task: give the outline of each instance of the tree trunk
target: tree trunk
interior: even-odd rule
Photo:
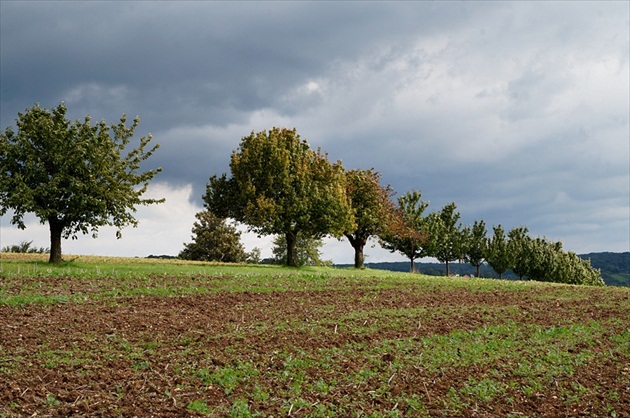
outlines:
[[[411,273],[415,273],[415,265],[414,260],[415,260],[413,256],[415,253],[415,246],[413,240],[411,240],[410,245],[410,250],[409,254],[410,262],[410,271]]]
[[[345,234],[355,251],[354,264],[355,269],[364,269],[364,246],[366,245],[367,239],[356,238],[349,234]]]
[[[364,267],[364,245],[360,244],[353,248],[355,249],[354,266],[357,269],[363,269]]]
[[[290,231],[286,233],[287,253],[287,265],[293,267],[297,267],[297,232]]]
[[[479,278],[480,276],[480,265],[477,265],[476,268],[477,276],[475,277]]]
[[[450,277],[449,262],[450,261],[446,260],[446,277]]]
[[[62,262],[61,237],[63,229],[63,224],[55,217],[49,218],[50,238],[51,241],[49,263],[58,264]]]

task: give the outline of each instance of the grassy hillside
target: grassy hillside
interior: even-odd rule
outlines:
[[[494,280],[433,277],[383,271],[322,268],[292,269],[268,266],[243,266],[151,260],[81,257],[60,266],[48,266],[39,256],[23,257],[0,254],[0,416],[287,416],[310,417],[477,416],[481,417],[628,416],[630,403],[630,294],[626,288],[603,288]]]

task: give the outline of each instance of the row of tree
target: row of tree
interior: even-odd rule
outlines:
[[[529,279],[598,284],[598,273],[585,263],[577,263],[575,254],[563,252],[559,244],[540,239],[527,239],[525,229],[511,231],[506,239],[500,227],[495,227],[495,235],[485,238],[485,225],[478,221],[471,227],[462,227],[454,203],[445,206],[441,211],[424,216],[428,203],[422,202],[420,192],[414,191],[402,195],[396,204],[392,201],[393,189],[380,185],[381,175],[373,170],[345,170],[340,162],[331,163],[321,150],[312,150],[294,129],[275,128],[245,136],[231,156],[230,174],[210,177],[204,197],[206,209],[213,215],[200,215],[197,237],[202,236],[204,224],[225,228],[225,219],[232,218],[260,235],[280,235],[286,245],[286,265],[299,266],[297,246],[299,240],[321,240],[323,236],[347,237],[355,252],[355,268],[363,267],[363,249],[370,237],[378,237],[385,248],[405,254],[412,262],[419,257],[433,256],[445,264],[455,260],[465,260],[477,266],[485,259],[498,272],[511,268]],[[66,118],[67,109],[63,103],[50,111],[36,106],[18,115],[16,132],[10,127],[0,134],[0,216],[13,209],[12,223],[24,229],[23,214],[33,213],[50,227],[50,263],[61,263],[61,239],[91,232],[94,237],[101,226],[109,225],[120,228],[138,223],[132,215],[137,206],[159,203],[165,200],[143,198],[149,182],[162,169],[140,170],[140,165],[154,153],[158,145],[150,146],[151,135],[141,137],[137,147],[127,151],[139,122],[137,116],[129,127],[124,114],[117,124],[93,123],[88,115],[83,121],[71,121]],[[213,259],[226,260],[231,247],[241,245],[230,242],[219,244]],[[204,259],[211,256],[202,254],[193,246],[186,246],[181,257]]]
[[[465,226],[459,223],[460,215],[454,203],[447,204],[439,211],[423,216],[428,204],[422,201],[420,192],[412,190],[399,198],[393,225],[380,238],[381,245],[388,250],[400,252],[408,257],[411,263],[411,271],[414,271],[414,259],[432,256],[446,265],[446,275],[449,276],[449,262],[456,261],[467,262],[476,267],[478,277],[481,266],[484,262],[491,266],[500,277],[510,269],[522,279],[573,284],[600,285],[604,284],[600,271],[591,267],[590,261],[582,259],[575,253],[563,251],[562,242],[552,242],[544,238],[533,238],[528,235],[528,228],[522,226],[510,230],[507,234],[501,225],[493,226],[493,234],[489,237],[484,220],[475,221],[472,226]]]
[[[527,278],[532,280],[573,284],[604,285],[600,270],[592,268],[590,261],[581,258],[573,252],[564,251],[561,242],[553,242],[543,238],[532,238],[527,235],[527,227],[514,228],[506,234],[501,225],[494,227],[494,236],[486,241],[486,258],[488,263],[500,276],[510,269],[522,279]]]
[[[33,246],[33,241],[22,241],[18,244],[15,244],[3,247],[0,252],[11,253],[21,253],[38,254],[49,253],[49,248],[39,247]]]
[[[522,279],[573,284],[603,285],[604,283],[599,270],[591,268],[590,261],[582,259],[575,253],[563,251],[562,242],[552,242],[544,238],[533,238],[528,235],[528,229],[523,226],[511,229],[507,234],[501,225],[494,226],[492,235],[488,236],[485,221],[475,221],[472,226],[464,226],[458,222],[460,216],[454,203],[447,204],[438,212],[423,216],[428,204],[420,200],[421,192],[414,191],[401,196],[398,200],[399,217],[402,221],[402,225],[390,230],[380,238],[382,246],[393,251],[399,251],[410,259],[412,272],[414,268],[413,262],[416,258],[433,257],[446,264],[446,275],[449,275],[449,262],[453,261],[468,262],[476,268],[479,277],[481,265],[485,262],[493,268],[500,278],[510,269]]]
[[[360,170],[346,171],[340,162],[330,163],[326,154],[319,149],[315,151],[297,133],[295,129],[274,128],[269,131],[253,132],[242,140],[237,150],[232,153],[230,165],[231,175],[211,176],[204,199],[206,208],[221,218],[231,218],[248,226],[250,230],[262,235],[282,235],[287,243],[286,263],[290,266],[298,266],[297,245],[299,237],[319,239],[327,235],[338,237],[346,236],[355,250],[355,267],[363,267],[363,250],[370,236],[377,236],[385,231],[389,217],[392,213],[391,188],[380,186],[380,174],[372,170]]]
[[[515,228],[506,236],[501,226],[494,227],[494,236],[488,237],[484,221],[477,221],[471,226],[462,226],[455,202],[448,204],[439,211],[425,215],[428,203],[422,201],[420,191],[410,191],[399,197],[396,204],[392,201],[393,189],[380,184],[381,175],[373,170],[345,170],[340,162],[331,163],[321,150],[312,151],[307,142],[301,139],[295,129],[274,128],[269,131],[254,132],[243,138],[239,146],[232,154],[230,164],[231,175],[214,175],[210,178],[204,198],[206,209],[220,219],[231,218],[248,226],[250,230],[262,235],[273,234],[280,235],[286,245],[286,257],[282,258],[290,266],[298,266],[297,248],[299,239],[319,240],[324,236],[346,237],[355,251],[355,268],[363,268],[364,248],[370,237],[378,237],[382,247],[394,252],[399,252],[410,258],[410,270],[414,272],[414,261],[419,258],[434,257],[446,264],[446,274],[449,275],[449,263],[453,261],[466,261],[477,267],[486,261],[501,275],[511,268],[523,278],[570,283],[603,284],[598,271],[572,253],[562,251],[561,243],[551,243],[541,238],[529,238],[525,227]]]

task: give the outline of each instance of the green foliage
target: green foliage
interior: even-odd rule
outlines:
[[[563,251],[561,242],[552,242],[544,238],[533,239],[526,236],[527,228],[521,227],[510,232],[510,240],[508,245],[513,255],[512,268],[521,278],[526,277],[531,280],[572,284],[593,285],[604,285],[600,271],[591,267],[590,261],[582,259],[574,253]]]
[[[259,264],[262,262],[261,253],[261,249],[258,247],[254,247],[251,251],[246,254],[246,262],[252,264]]]
[[[389,219],[392,215],[394,208],[391,199],[393,191],[389,185],[385,187],[380,185],[381,176],[378,172],[372,170],[353,170],[346,172],[346,192],[350,199],[356,225],[355,229],[344,233],[355,250],[355,268],[363,268],[364,264],[363,250],[370,236],[377,236],[385,233]]]
[[[486,243],[487,245],[486,236],[487,233],[485,221],[479,221],[475,220],[471,228],[464,228],[462,235],[465,242],[465,260],[467,261],[476,268],[476,277],[480,277],[480,268],[484,261],[487,252]]]
[[[56,406],[60,405],[59,399],[58,401],[53,394],[47,394],[46,399],[46,405],[49,406]]]
[[[508,241],[502,226],[498,225],[493,227],[494,234],[491,238],[487,239],[486,250],[487,248],[486,256],[486,260],[491,267],[496,271],[501,279],[502,275],[513,266],[513,259],[511,250],[508,245]]]
[[[39,254],[48,253],[50,249],[42,247],[38,248],[32,246],[33,241],[22,241],[16,245],[17,244],[6,246],[0,251],[10,253],[29,253],[33,254],[35,253]]]
[[[323,245],[322,240],[310,237],[304,237],[300,235],[297,239],[296,248],[297,266],[315,266],[330,265],[333,263],[321,260],[322,255],[320,249]],[[285,236],[279,235],[274,238],[272,251],[274,260],[276,264],[287,265],[287,244]]]
[[[240,240],[241,234],[234,226],[227,224],[225,219],[220,218],[208,210],[204,210],[196,214],[197,221],[193,224],[193,242],[186,244],[184,248],[177,257],[188,260],[231,262],[241,262],[245,260],[246,254],[243,246]]]
[[[217,367],[212,373],[207,369],[202,369],[198,371],[198,375],[204,383],[212,384],[211,383],[217,384],[223,388],[226,395],[230,395],[238,386],[252,377],[258,374],[258,372],[251,363],[245,362],[233,366]]]
[[[164,201],[153,199],[142,199],[149,182],[161,169],[139,172],[141,163],[152,155],[159,145],[146,149],[152,139],[150,135],[141,137],[139,146],[125,155],[121,155],[130,142],[139,123],[139,118],[135,118],[131,126],[127,128],[125,114],[117,125],[107,125],[104,120],[93,125],[89,116],[82,121],[70,122],[66,117],[67,109],[63,103],[51,111],[43,109],[38,104],[22,113],[18,113],[16,133],[9,127],[0,136],[0,214],[4,214],[10,209],[14,210],[11,223],[24,230],[23,216],[27,213],[34,213],[43,223],[48,222],[51,230],[50,262],[61,263],[61,236],[76,238],[78,233],[91,233],[95,238],[99,227],[109,225],[119,228],[116,236],[120,237],[120,229],[129,225],[137,226],[137,220],[131,215],[137,205],[146,205]]]
[[[228,416],[233,417],[251,417],[252,415],[249,404],[248,404],[247,400],[238,398],[234,401],[230,409]]]
[[[230,217],[249,226],[251,230],[261,234],[284,234],[287,241],[287,264],[296,266],[295,246],[298,235],[318,238],[328,234],[340,236],[345,232],[353,229],[353,218],[345,188],[345,174],[340,162],[331,164],[321,151],[312,151],[306,141],[301,139],[296,130],[274,128],[269,131],[253,133],[242,139],[238,149],[232,153],[230,167],[232,176],[211,176],[204,199],[208,208],[220,216]]]
[[[444,206],[441,211],[436,214],[431,214],[428,218],[428,222],[430,234],[430,251],[429,255],[433,256],[441,262],[446,263],[446,276],[449,276],[449,261],[462,260],[466,251],[466,237],[462,228],[461,224],[457,224],[460,217],[459,211],[457,213],[455,203],[451,203]]]
[[[187,405],[186,409],[192,412],[200,413],[205,415],[209,413],[210,411],[206,402],[198,400],[193,400]]]
[[[576,254],[572,252],[563,252],[558,255],[558,259],[556,263],[556,269],[554,272],[554,281],[571,284],[590,285],[601,286],[605,284],[601,275],[601,271],[592,267],[589,260],[582,259]]]
[[[512,271],[522,279],[527,273],[528,269],[528,265],[530,262],[530,255],[527,251],[530,239],[527,233],[529,228],[522,226],[520,227],[514,228],[508,232],[508,239],[509,237],[508,246],[513,257]]]
[[[600,271],[592,268],[589,261],[582,259],[574,253],[563,251],[561,242],[552,242],[544,238],[531,238],[527,235],[528,229],[524,227],[514,228],[506,235],[500,224],[494,228],[494,234],[492,238],[487,240],[487,248],[486,259],[491,267],[498,273],[500,278],[508,270],[512,269],[521,279],[525,278],[538,281],[588,285],[604,285]]]
[[[429,244],[431,238],[428,235],[428,225],[427,218],[423,215],[429,203],[421,201],[421,191],[414,190],[406,193],[398,198],[398,205],[390,221],[386,232],[380,236],[380,245],[391,252],[399,252],[409,258],[410,262],[410,272],[414,271],[414,260],[423,257],[428,256],[430,251]]]

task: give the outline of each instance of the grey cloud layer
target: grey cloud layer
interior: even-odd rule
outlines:
[[[1,2],[1,32],[2,128],[13,123],[16,113],[38,102],[50,107],[65,99],[74,118],[87,114],[113,121],[123,113],[141,116],[141,129],[152,132],[163,146],[155,161],[165,168],[160,180],[178,184],[192,183],[198,200],[209,175],[226,170],[230,152],[248,132],[278,125],[296,126],[302,135],[351,167],[377,168],[399,193],[419,187],[435,209],[449,201],[457,202],[468,223],[474,218],[508,227],[526,224],[536,233],[570,241],[576,250],[628,249],[629,164],[629,74],[628,3],[619,2],[233,2]]]

